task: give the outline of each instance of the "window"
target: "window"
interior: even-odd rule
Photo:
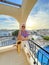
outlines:
[[[4,0],[12,3],[13,3],[22,5],[22,0]]]
[[[21,7],[22,3],[22,0],[2,0],[0,4],[12,5],[16,6]]]

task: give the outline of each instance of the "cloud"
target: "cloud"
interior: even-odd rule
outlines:
[[[19,24],[18,23],[16,24],[12,24],[14,23],[8,25],[11,27],[14,27],[19,28]]]
[[[32,15],[29,16],[26,23],[27,26],[26,27],[29,29],[30,28],[30,29],[43,29],[43,28],[49,28],[49,15],[46,12],[43,12],[43,11],[38,11],[39,12],[34,15],[33,17]],[[28,27],[30,27],[28,28]]]
[[[32,18],[34,18],[38,21],[45,22],[49,22],[49,16],[46,12],[40,11]]]
[[[0,21],[16,21],[16,19],[10,16],[4,15],[0,15]]]
[[[2,28],[5,29],[11,29],[15,28],[15,29],[19,28],[19,24],[17,20],[12,17],[4,15],[0,15],[0,25],[1,23],[0,28],[1,30]]]
[[[3,24],[0,24],[0,28],[2,25]]]
[[[49,13],[49,0],[37,0],[37,1],[35,5],[32,9],[31,13],[29,14],[34,15],[37,13],[39,12],[37,11],[42,11],[47,13],[48,15]]]

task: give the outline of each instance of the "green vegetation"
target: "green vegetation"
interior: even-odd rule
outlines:
[[[43,36],[43,39],[49,41],[49,36]]]
[[[17,30],[13,32],[12,35],[14,36],[18,36],[18,34],[19,30]]]
[[[34,38],[31,39],[34,40]]]

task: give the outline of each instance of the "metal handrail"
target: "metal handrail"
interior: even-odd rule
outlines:
[[[49,52],[44,49],[33,41],[34,40],[28,40],[30,41],[34,44],[40,48],[48,54],[49,54]]]
[[[37,48],[41,49],[42,51],[46,52],[49,55],[49,52],[37,44],[34,40],[30,40],[29,38],[28,42],[29,44],[33,44],[35,49],[34,52],[32,50],[34,49],[31,50],[34,55],[34,57],[32,56],[33,60],[34,60],[34,64],[36,64],[39,65],[39,61],[41,65],[44,65],[45,64],[45,65],[49,65],[49,57],[46,56],[45,54],[44,54],[40,51]],[[45,57],[47,60],[46,64],[45,62],[43,62],[43,57]],[[42,54],[41,61],[38,60],[40,54]],[[30,49],[33,48],[32,45]],[[39,53],[36,55],[37,52]],[[31,41],[29,42],[29,41]],[[36,51],[36,50],[38,50]],[[34,52],[36,52],[34,53]],[[31,43],[30,42],[31,42]],[[37,56],[37,57],[36,57]]]

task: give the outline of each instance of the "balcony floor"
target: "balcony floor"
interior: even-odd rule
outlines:
[[[29,65],[29,64],[23,51],[22,50],[20,54],[17,53],[17,50],[13,49],[15,50],[11,50],[7,52],[1,53],[0,54],[0,65]]]

